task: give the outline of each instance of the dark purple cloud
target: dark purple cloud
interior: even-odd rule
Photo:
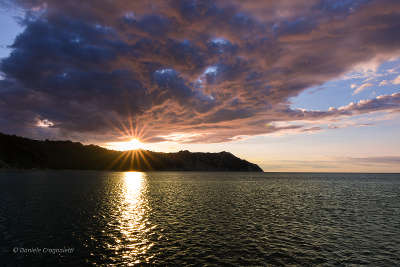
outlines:
[[[371,1],[366,0],[342,1],[325,0],[289,1],[132,1],[124,0],[116,1],[100,0],[95,2],[50,0],[18,0],[2,2],[25,9],[27,15],[21,21],[25,28],[12,45],[12,53],[0,63],[0,70],[5,78],[0,81],[0,131],[25,135],[53,135],[95,140],[116,138],[121,134],[116,128],[142,127],[144,136],[149,141],[167,140],[169,135],[176,133],[193,134],[186,142],[223,142],[245,135],[265,134],[283,130],[316,131],[318,127],[287,126],[283,127],[272,126],[274,122],[311,120],[354,115],[384,110],[400,111],[399,94],[388,95],[327,111],[304,111],[291,109],[288,99],[313,86],[319,85],[348,71],[358,64],[374,59],[398,55],[400,51],[400,2],[392,0]],[[38,129],[38,121],[40,126],[51,126],[47,129]]]

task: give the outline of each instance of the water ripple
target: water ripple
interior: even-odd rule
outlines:
[[[27,263],[31,265],[54,264],[114,264],[121,265],[150,264],[227,266],[248,265],[367,265],[392,266],[400,264],[400,177],[396,175],[370,174],[280,174],[204,173],[74,172],[33,171],[29,172],[0,172],[0,233],[2,258],[6,264]],[[75,247],[75,252],[71,254],[42,255],[12,253],[12,247]]]

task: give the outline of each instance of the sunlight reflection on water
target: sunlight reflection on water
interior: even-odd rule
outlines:
[[[147,233],[153,228],[149,227],[147,216],[149,208],[145,194],[147,184],[145,174],[141,172],[126,172],[124,175],[122,193],[123,199],[120,208],[119,230],[122,236],[115,241],[118,245],[116,249],[122,251],[121,256],[124,258],[137,259],[136,262],[139,262],[140,255],[146,255],[149,248],[150,248],[154,245],[147,238]],[[150,260],[149,256],[146,260]]]

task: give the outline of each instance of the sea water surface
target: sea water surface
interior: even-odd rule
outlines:
[[[231,266],[246,265],[353,265],[390,266],[400,265],[400,174],[278,173],[148,172],[40,171],[1,171],[0,176],[0,262],[5,265],[47,265],[68,264],[76,266],[84,264],[108,264],[123,265],[146,264]]]

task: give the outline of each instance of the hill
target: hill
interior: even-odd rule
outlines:
[[[170,153],[154,152],[145,150],[119,151],[110,150],[94,145],[84,145],[78,142],[66,141],[44,141],[34,140],[13,135],[8,135],[0,133],[0,168],[37,169],[64,169],[87,170],[112,170],[125,171],[129,170],[148,171],[251,171],[260,172],[263,170],[257,165],[241,159],[228,152],[212,153],[206,153],[183,151],[175,153]]]

